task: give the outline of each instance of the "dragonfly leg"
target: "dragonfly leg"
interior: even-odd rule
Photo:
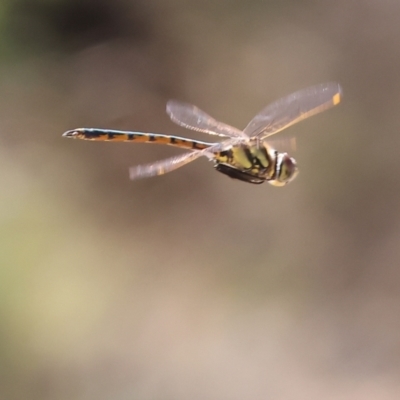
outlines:
[[[245,171],[242,171],[238,169],[228,165],[220,163],[218,163],[214,166],[217,171],[222,173],[230,177],[230,178],[240,180],[248,183],[257,184],[261,184],[265,182],[265,179],[260,178],[253,175]]]

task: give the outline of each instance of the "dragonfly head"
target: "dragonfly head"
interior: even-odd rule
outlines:
[[[287,184],[293,180],[297,176],[298,172],[298,168],[295,159],[290,157],[287,153],[278,153],[276,161],[276,171],[274,179],[269,181],[270,184],[276,186],[283,186]]]

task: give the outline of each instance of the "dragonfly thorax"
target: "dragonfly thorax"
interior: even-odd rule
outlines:
[[[227,175],[234,179],[238,179],[246,182],[259,184],[266,181],[276,186],[282,186],[286,184],[295,177],[297,170],[295,160],[291,158],[285,153],[280,153],[266,144],[255,141],[249,141],[251,142],[238,144],[227,150],[215,154],[215,167],[218,171]]]

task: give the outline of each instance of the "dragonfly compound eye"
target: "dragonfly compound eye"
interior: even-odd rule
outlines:
[[[282,153],[278,155],[276,176],[274,180],[270,181],[271,184],[275,186],[283,186],[290,182],[297,176],[298,172],[296,161],[285,153]]]

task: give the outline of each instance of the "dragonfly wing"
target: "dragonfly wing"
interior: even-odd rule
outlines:
[[[170,172],[183,166],[190,162],[191,162],[203,155],[201,151],[191,152],[182,154],[152,163],[137,166],[129,168],[129,175],[131,180],[146,178],[150,177],[164,174]]]
[[[193,161],[202,156],[205,156],[211,159],[215,158],[213,153],[228,149],[231,145],[239,141],[234,139],[229,139],[213,145],[204,150],[188,152],[152,163],[131,167],[129,170],[130,179],[133,180],[151,177],[153,176],[162,175],[177,169]]]
[[[282,137],[278,136],[276,137],[270,138],[266,143],[267,145],[280,152],[289,152],[291,153],[297,151],[297,144],[296,137]]]
[[[235,138],[236,137],[240,137],[248,139],[247,135],[238,129],[218,121],[194,105],[173,100],[169,100],[166,109],[167,113],[173,122],[185,128],[213,135],[218,135],[218,136]]]
[[[342,89],[338,83],[330,82],[303,89],[279,100],[269,105],[253,118],[243,131],[249,136],[263,139],[276,133],[298,122],[330,108],[336,105],[341,101],[342,93]]]

